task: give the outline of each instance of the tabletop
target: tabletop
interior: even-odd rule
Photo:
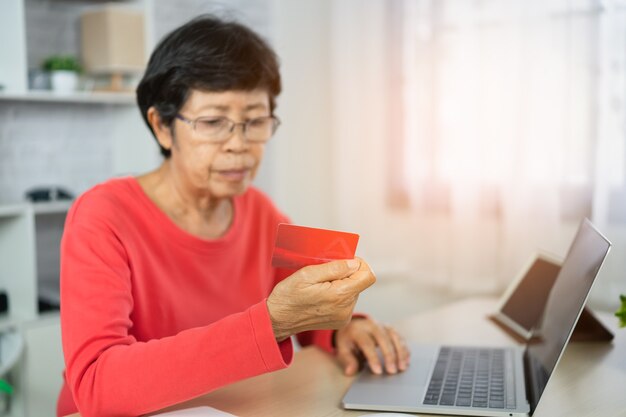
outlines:
[[[281,417],[306,416],[317,417],[349,417],[366,415],[372,412],[343,410],[340,401],[355,377],[346,377],[333,357],[314,347],[308,347],[296,352],[293,363],[289,368],[238,382],[189,401],[160,411],[161,412],[200,406],[209,406],[242,417],[264,416]],[[600,319],[617,334],[613,342],[570,343],[554,373],[534,414],[539,417],[579,416],[584,417],[626,417],[626,329],[616,330],[617,320],[609,315],[600,315]],[[415,315],[395,324],[396,328],[411,342],[502,346],[518,344],[486,317],[496,309],[497,300],[485,298],[472,298],[449,304],[442,307]]]

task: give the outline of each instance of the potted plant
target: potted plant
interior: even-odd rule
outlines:
[[[53,91],[58,93],[67,94],[76,91],[78,84],[78,74],[83,70],[75,56],[69,55],[55,55],[48,58],[44,61],[42,66],[44,70],[50,73],[51,86]]]

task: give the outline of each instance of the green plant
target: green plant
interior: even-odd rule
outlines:
[[[0,379],[0,392],[4,392],[10,395],[12,394],[14,390],[13,386],[3,379]]]
[[[69,55],[54,55],[49,57],[43,62],[42,67],[45,71],[59,71],[63,70],[68,71],[73,71],[79,73],[82,71],[82,68],[76,57]]]
[[[615,312],[615,316],[617,316],[620,320],[620,327],[626,327],[626,295],[621,294],[620,297],[621,303],[621,307]]]

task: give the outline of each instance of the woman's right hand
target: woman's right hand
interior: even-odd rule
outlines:
[[[267,300],[267,304],[275,336],[279,342],[293,335],[304,331],[320,329],[338,329],[346,325],[351,319],[353,310],[360,293],[374,283],[376,279],[368,264],[359,257],[352,260],[333,261],[325,264],[308,266],[299,270],[276,285]]]

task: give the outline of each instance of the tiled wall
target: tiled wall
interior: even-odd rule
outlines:
[[[154,36],[157,41],[171,30],[200,14],[209,13],[228,19],[234,19],[251,27],[267,40],[271,42],[273,38],[272,0],[241,0],[219,1],[195,0],[180,0],[176,1],[164,0],[154,0]]]
[[[97,104],[29,103],[1,101],[0,106],[0,202],[10,202],[22,199],[25,191],[35,186],[48,185],[57,185],[64,186],[75,193],[79,193],[110,176],[112,171],[111,150],[111,142],[108,131],[116,112],[129,110]]]
[[[79,26],[79,17],[83,10],[103,2],[99,1],[85,2],[66,0],[25,0],[26,35],[28,68],[37,68],[51,54],[68,54],[77,55],[80,49]]]

